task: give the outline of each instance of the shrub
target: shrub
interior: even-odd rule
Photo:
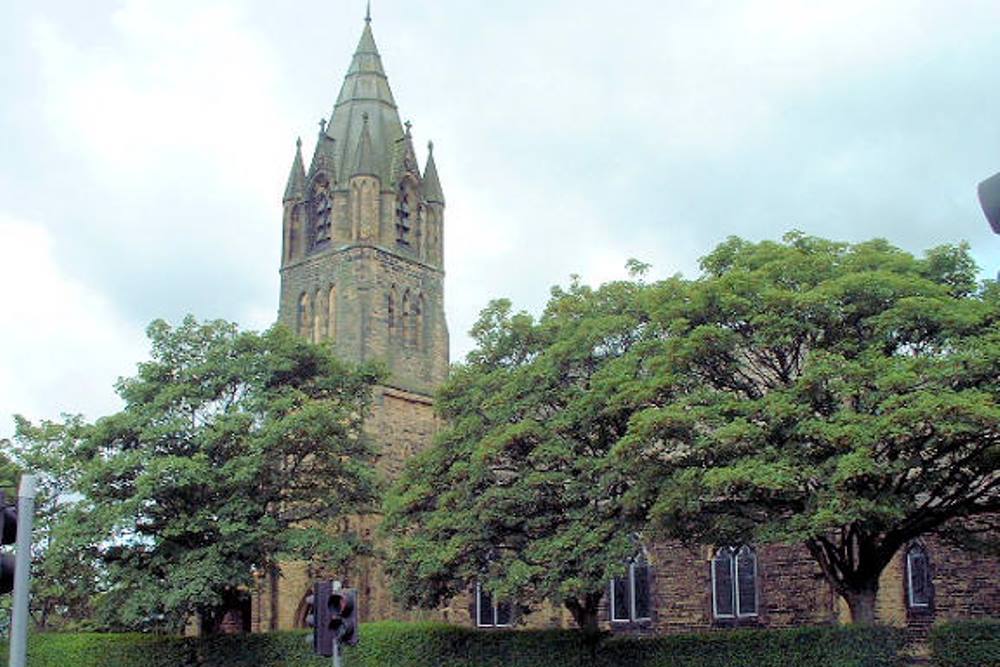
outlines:
[[[529,631],[481,631],[435,623],[380,622],[362,625],[360,645],[345,649],[344,667],[812,667],[893,667],[902,644],[902,632],[882,627],[821,627],[780,630],[719,631],[705,634],[645,638],[607,637],[594,649],[582,642],[578,632],[563,630]],[[136,635],[89,634],[47,634],[33,636],[29,643],[29,667],[51,667],[69,665],[80,667],[326,667],[330,659],[313,656],[307,642],[308,633],[299,631],[257,635],[190,639]],[[0,645],[0,654],[6,655],[6,647]]]
[[[1000,663],[1000,620],[965,621],[946,623],[933,628],[930,635],[930,645],[933,664],[937,667],[997,667]]]
[[[28,645],[28,663],[30,667],[64,667],[68,666],[93,667],[114,665],[124,667],[175,667],[190,664],[190,647],[188,642],[180,638],[136,634],[62,633],[30,635]],[[0,664],[6,664],[8,657],[8,645],[4,641],[0,647]]]

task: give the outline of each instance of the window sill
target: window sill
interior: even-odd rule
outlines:
[[[752,616],[713,618],[712,623],[712,627],[717,628],[741,628],[764,627],[765,624],[757,614]]]
[[[626,620],[613,620],[609,621],[610,628],[612,632],[623,632],[623,633],[648,630],[654,627],[653,618],[644,618],[646,619]]]

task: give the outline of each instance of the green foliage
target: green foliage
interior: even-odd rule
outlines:
[[[21,472],[20,468],[12,461],[6,453],[12,449],[10,441],[5,439],[0,439],[0,472],[0,490],[6,493],[8,498],[13,498],[16,494]]]
[[[349,367],[335,359],[327,348],[305,342],[279,326],[263,333],[241,332],[225,321],[199,323],[189,317],[177,328],[158,320],[150,325],[151,360],[139,364],[136,376],[119,381],[118,391],[125,405],[121,411],[88,425],[78,418],[35,426],[19,418],[17,438],[23,459],[45,474],[47,496],[58,504],[47,533],[48,546],[40,571],[42,588],[61,600],[60,576],[69,587],[91,566],[89,595],[96,612],[95,626],[111,628],[181,627],[193,611],[209,620],[254,585],[253,572],[264,572],[280,558],[304,555],[335,565],[361,549],[357,539],[328,533],[332,520],[371,509],[377,496],[373,446],[362,430],[373,384],[381,377],[378,369]]]
[[[124,667],[175,667],[192,664],[189,660],[190,652],[186,641],[179,638],[135,634],[59,633],[29,635],[28,648],[28,664],[32,667],[93,667],[114,665]],[[6,664],[8,647],[3,641],[0,645],[0,662]]]
[[[703,277],[680,286],[674,281],[650,287],[647,299],[652,327],[662,332],[662,347],[648,359],[632,391],[643,408],[633,416],[628,433],[614,452],[631,470],[630,504],[666,534],[718,544],[745,542],[801,542],[807,545],[832,584],[867,621],[882,570],[904,543],[932,529],[963,527],[969,518],[998,511],[1000,502],[1000,300],[995,284],[975,286],[975,267],[965,246],[936,248],[921,260],[880,240],[852,245],[791,233],[781,243],[730,239],[702,260]]]
[[[345,649],[344,667],[587,667],[787,667],[812,667],[820,664],[835,667],[892,667],[902,643],[901,631],[887,628],[804,628],[792,630],[715,632],[710,634],[651,638],[614,638],[604,641],[593,652],[577,633],[562,631],[526,631],[484,632],[432,623],[411,624],[383,622],[363,625],[361,644]],[[145,635],[47,634],[33,636],[29,642],[29,664],[33,667],[105,667],[294,667],[318,667],[329,664],[329,659],[313,656],[305,641],[307,634],[296,632],[246,636],[185,639]],[[0,643],[0,657],[6,658],[6,646]],[[972,666],[985,663],[963,663]]]
[[[87,629],[94,612],[93,600],[97,592],[99,568],[94,539],[81,523],[62,520],[72,509],[75,503],[74,491],[81,469],[75,461],[63,455],[67,445],[82,436],[87,426],[79,416],[65,416],[63,423],[44,421],[37,425],[15,416],[19,443],[23,445],[15,453],[25,469],[36,472],[35,516],[33,530],[33,551],[31,613],[38,629]]]
[[[397,596],[408,604],[432,607],[479,582],[497,597],[531,605],[547,600],[566,605],[580,626],[595,629],[597,606],[610,577],[621,573],[637,549],[620,500],[625,489],[609,452],[625,431],[631,410],[621,388],[634,379],[639,365],[628,353],[644,343],[642,312],[636,303],[641,287],[629,282],[611,283],[595,291],[574,281],[568,290],[554,288],[547,309],[538,321],[523,313],[512,314],[509,301],[495,301],[483,313],[471,333],[478,344],[464,365],[456,366],[435,404],[448,425],[430,448],[410,461],[386,502],[386,528],[394,538],[389,569]]]
[[[937,667],[995,667],[1000,664],[1000,620],[986,620],[951,622],[936,626],[931,630],[930,643],[933,664]]]

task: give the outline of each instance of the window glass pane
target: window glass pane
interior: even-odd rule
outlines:
[[[915,548],[908,553],[908,563],[910,586],[910,605],[915,606],[925,606],[929,604],[930,598],[929,573],[928,562],[925,552],[919,548]]]
[[[507,626],[511,624],[512,610],[512,605],[508,602],[501,602],[497,604],[496,611],[496,625],[501,626]]]
[[[754,551],[744,546],[737,555],[737,581],[739,596],[739,615],[752,615],[757,613],[756,586],[755,580],[756,570],[756,560]]]
[[[494,613],[492,602],[492,597],[486,590],[479,588],[478,604],[479,614],[478,624],[482,626],[491,626],[495,624],[494,619]]]
[[[732,555],[728,548],[720,551],[713,561],[713,569],[714,581],[713,596],[716,616],[734,616],[734,593],[732,571],[733,566]]]
[[[625,577],[617,577],[613,579],[612,587],[613,591],[612,620],[620,621],[626,621],[630,620],[630,603],[628,585],[628,579]]]
[[[649,569],[647,565],[636,565],[633,570],[633,574],[635,618],[640,619],[650,618],[650,602]]]

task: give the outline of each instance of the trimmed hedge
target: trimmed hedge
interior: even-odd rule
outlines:
[[[978,620],[946,623],[933,628],[930,635],[930,645],[933,664],[937,667],[1000,667],[1000,620]]]
[[[892,667],[898,664],[897,656],[904,640],[900,631],[882,627],[818,627],[783,630],[720,631],[706,634],[643,638],[622,637],[606,638],[593,652],[576,631],[481,631],[434,623],[382,622],[362,625],[362,643],[345,651],[344,667],[816,667]],[[312,656],[304,631],[256,635],[195,639],[119,634],[47,634],[32,636],[29,642],[29,667],[106,667],[328,667],[329,659]],[[6,662],[6,645],[0,645],[0,657]]]

